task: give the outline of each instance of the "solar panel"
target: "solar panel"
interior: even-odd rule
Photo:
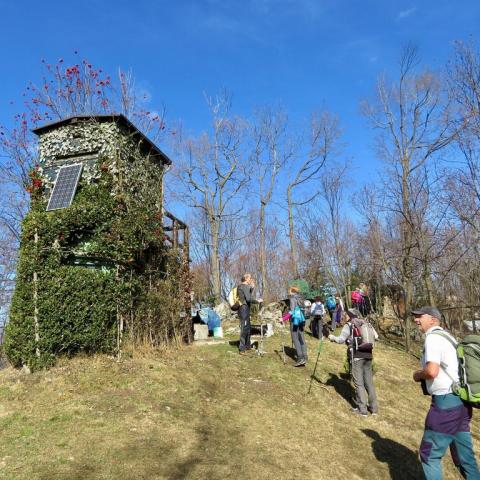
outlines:
[[[76,191],[82,168],[82,163],[60,167],[56,181],[46,209],[47,211],[69,207],[71,204]]]

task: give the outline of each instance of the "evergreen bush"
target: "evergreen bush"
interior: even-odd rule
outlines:
[[[6,328],[4,348],[7,356],[14,366],[28,365],[32,369],[52,365],[59,354],[73,355],[78,352],[118,352],[123,331],[135,341],[146,341],[155,346],[175,338],[179,339],[189,335],[189,318],[181,317],[184,295],[181,278],[185,267],[178,252],[164,245],[161,204],[150,189],[149,174],[158,182],[160,178],[158,171],[154,173],[146,161],[135,166],[148,178],[143,184],[132,174],[136,186],[125,184],[118,190],[118,162],[99,159],[97,179],[80,182],[73,204],[69,208],[46,212],[46,196],[38,174],[31,175],[31,209],[23,221],[20,254],[15,291]]]

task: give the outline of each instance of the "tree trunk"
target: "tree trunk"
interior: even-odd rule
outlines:
[[[221,301],[221,285],[220,270],[219,247],[219,226],[215,219],[210,219],[211,224],[212,238],[212,246],[210,258],[211,276],[212,286],[212,290],[216,304],[219,304]]]
[[[290,185],[287,190],[288,211],[289,227],[289,236],[290,242],[291,260],[292,271],[295,279],[299,277],[298,270],[297,258],[296,253],[296,242],[294,232],[293,208],[292,191]]]
[[[425,258],[424,259],[423,280],[425,289],[426,291],[429,305],[434,307],[437,305],[436,304],[433,291],[433,286],[431,278],[429,265],[428,260],[429,259]]]
[[[412,279],[413,269],[413,263],[411,253],[413,235],[412,228],[410,221],[410,200],[408,178],[410,163],[408,158],[402,158],[402,165],[403,172],[402,179],[402,211],[403,215],[402,224],[402,250],[403,254],[402,263],[402,280],[404,292],[405,310],[403,315],[405,340],[405,350],[409,353],[411,344],[410,333],[410,313],[413,301],[413,283]]]
[[[265,204],[262,200],[260,208],[259,222],[260,248],[260,261],[261,279],[262,291],[261,293],[264,299],[264,300],[268,300],[269,296],[267,280],[266,253],[265,227]]]

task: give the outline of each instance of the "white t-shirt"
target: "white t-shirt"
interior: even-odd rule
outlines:
[[[459,381],[458,370],[458,362],[455,349],[451,343],[441,335],[450,334],[444,331],[441,327],[436,326],[430,328],[426,333],[426,337],[424,347],[424,352],[421,359],[422,369],[429,362],[433,362],[441,366],[437,377],[432,380],[426,380],[427,391],[432,395],[444,395],[452,392],[452,380]],[[432,333],[434,330],[443,331],[443,334]],[[448,374],[445,372],[445,368]]]

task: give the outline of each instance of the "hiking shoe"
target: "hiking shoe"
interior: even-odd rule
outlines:
[[[357,408],[352,408],[351,412],[354,414],[365,417],[369,416],[367,412],[362,412]]]
[[[250,354],[251,353],[247,350],[242,350],[244,351],[239,351],[239,355],[245,356],[249,356]]]
[[[295,364],[292,366],[296,367],[305,367],[306,365],[306,360],[300,360]]]

